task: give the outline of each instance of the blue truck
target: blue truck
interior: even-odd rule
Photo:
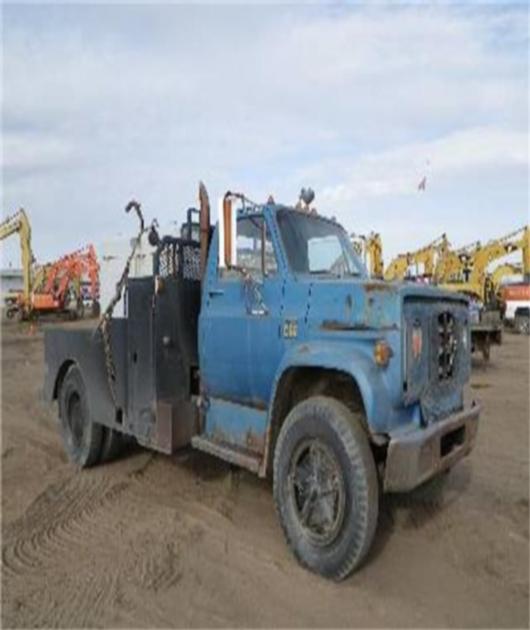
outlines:
[[[336,221],[317,214],[306,194],[294,208],[278,204],[271,198],[264,204],[251,203],[244,195],[229,192],[220,200],[218,225],[210,226],[210,206],[204,187],[200,190],[199,221],[184,227],[180,237],[160,237],[153,227],[149,236],[157,251],[152,276],[123,279],[126,317],[112,318],[110,308],[103,314],[99,327],[67,326],[45,330],[45,398],[58,402],[59,424],[67,454],[77,466],[86,467],[112,459],[126,437],[165,454],[190,446],[273,480],[274,502],[287,543],[302,566],[339,581],[361,565],[373,541],[382,492],[407,492],[447,470],[472,450],[478,426],[479,405],[464,402],[464,387],[470,376],[470,327],[466,297],[424,286],[370,280],[344,229]]]

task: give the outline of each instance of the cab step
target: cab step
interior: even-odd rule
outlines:
[[[202,436],[194,436],[191,440],[192,447],[222,459],[230,463],[240,466],[249,470],[254,473],[258,473],[261,465],[261,457],[257,454],[242,448],[216,442]]]

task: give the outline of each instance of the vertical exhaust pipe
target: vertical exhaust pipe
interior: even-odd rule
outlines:
[[[199,183],[199,193],[200,215],[199,219],[200,237],[200,267],[201,281],[205,271],[209,247],[210,235],[210,205],[209,198],[206,187],[201,180]]]

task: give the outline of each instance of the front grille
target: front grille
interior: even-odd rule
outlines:
[[[457,325],[454,316],[448,311],[444,311],[438,315],[438,380],[443,381],[448,380],[453,376],[456,365],[456,357],[458,341],[457,330]]]

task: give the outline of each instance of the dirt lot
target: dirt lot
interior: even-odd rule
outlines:
[[[505,346],[494,351],[492,363],[486,369],[478,360],[473,373],[472,392],[485,406],[475,453],[446,476],[444,488],[432,498],[421,492],[385,498],[374,548],[364,568],[342,584],[329,583],[299,568],[285,546],[276,518],[269,484],[203,454],[188,451],[171,458],[138,449],[117,462],[80,473],[67,463],[55,423],[55,409],[49,409],[38,399],[43,377],[43,335],[13,325],[4,327],[2,343],[2,627],[49,627],[288,626],[527,627],[529,622],[529,400],[528,344],[520,337],[505,335]]]

